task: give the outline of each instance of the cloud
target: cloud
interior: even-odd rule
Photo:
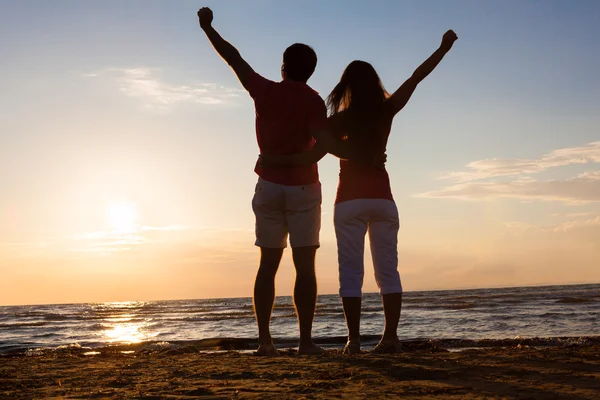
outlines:
[[[210,255],[204,257],[219,256],[213,249],[218,248],[227,248],[231,249],[246,248],[254,253],[254,231],[250,229],[218,229],[199,227],[187,227],[179,225],[168,225],[166,226],[138,226],[130,232],[106,231],[97,231],[80,234],[70,238],[69,245],[69,251],[108,254],[119,252],[138,250],[151,248],[150,252],[163,247],[169,248],[174,247],[203,248]]]
[[[600,171],[589,171],[568,179],[540,180],[534,179],[530,175],[555,167],[579,164],[600,163],[600,142],[593,142],[584,146],[559,149],[551,152],[537,159],[491,159],[474,161],[467,165],[468,171],[451,172],[444,175],[440,179],[453,180],[455,184],[436,190],[415,195],[415,197],[428,198],[443,198],[480,201],[507,198],[527,200],[555,201],[573,205],[600,202]],[[512,176],[512,180],[508,179],[498,180],[492,178]]]
[[[115,252],[131,250],[133,246],[141,245],[147,241],[145,237],[136,233],[123,233],[107,231],[98,231],[79,235],[75,237],[76,245],[70,248],[71,251],[80,252],[93,252],[107,254]]]
[[[579,212],[577,213],[569,213],[565,215],[568,217],[578,218],[582,217],[586,217],[596,214],[593,212]]]
[[[464,182],[491,178],[503,176],[531,174],[540,172],[550,168],[575,164],[600,163],[600,141],[590,143],[584,146],[567,148],[555,150],[537,159],[487,159],[474,161],[466,165],[469,170],[451,172],[444,175],[440,178]]]
[[[428,198],[447,198],[463,200],[490,200],[498,198],[508,198],[528,200],[556,201],[571,204],[582,204],[600,201],[600,171],[582,173],[572,179],[539,181],[528,178],[523,178],[508,182],[486,182],[476,181],[457,184],[435,191],[419,194],[415,197]]]
[[[156,242],[162,239],[156,235],[167,234],[171,232],[185,231],[187,227],[176,225],[169,225],[167,226],[138,226],[130,232],[106,231],[99,231],[84,233],[73,237],[76,245],[70,250],[80,252],[92,252],[109,253],[130,250],[134,247],[144,244]]]
[[[117,87],[119,91],[127,96],[140,99],[146,108],[157,109],[166,109],[173,105],[181,103],[198,103],[208,105],[221,105],[230,103],[244,91],[228,88],[211,83],[199,83],[184,85],[179,85],[167,82],[160,78],[160,70],[147,68],[113,68],[101,73],[91,73],[82,75],[91,78],[101,76],[108,76]]]
[[[178,225],[169,225],[167,226],[162,227],[150,226],[142,226],[141,229],[143,231],[179,231],[188,229],[184,226]]]
[[[512,234],[519,236],[528,233],[566,233],[577,230],[594,229],[600,228],[600,214],[592,213],[588,213],[594,215],[589,218],[571,220],[556,224],[544,225],[535,225],[517,221],[509,222],[505,224],[506,229]],[[594,237],[597,237],[597,232],[594,232]]]
[[[565,232],[576,229],[581,228],[596,227],[600,226],[600,215],[598,215],[594,218],[591,218],[582,220],[578,220],[568,221],[561,224],[555,225],[557,226],[542,228],[546,231],[557,232]]]

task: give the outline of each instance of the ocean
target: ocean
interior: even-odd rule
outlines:
[[[194,345],[204,349],[252,349],[256,344],[256,330],[251,297],[215,299],[41,305],[0,307],[0,354],[26,353],[74,348],[87,350],[94,355],[96,349],[111,347],[122,349],[167,348]],[[441,340],[449,347],[460,344],[475,346],[483,341],[498,341],[519,338],[570,338],[574,340],[581,337],[598,335],[600,331],[600,284],[556,286],[407,292],[404,297],[399,333],[402,340]],[[318,299],[313,335],[318,343],[333,347],[344,345],[346,330],[340,298],[336,295],[321,295]],[[291,297],[277,297],[271,327],[277,346],[294,347],[298,334],[297,322]],[[375,344],[383,327],[383,315],[380,296],[374,292],[363,296],[361,328],[365,344]]]

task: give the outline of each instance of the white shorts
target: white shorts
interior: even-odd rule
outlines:
[[[334,217],[334,222],[338,248],[340,296],[345,297],[362,297],[362,289],[364,273],[364,247],[365,235],[368,230],[376,282],[381,294],[402,293],[402,287],[398,270],[397,236],[399,229],[399,219],[397,207],[393,201],[384,199],[355,199],[340,203],[335,206]]]
[[[252,205],[256,220],[255,228],[256,234],[256,246],[268,248],[286,248],[288,233],[290,237],[290,243],[292,248],[298,247],[319,246],[319,234],[321,223],[321,182],[302,186],[290,186],[273,183],[259,178],[252,201]]]

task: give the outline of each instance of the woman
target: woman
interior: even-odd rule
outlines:
[[[397,238],[399,227],[398,211],[393,198],[387,171],[380,165],[385,158],[386,147],[394,116],[405,106],[419,83],[432,72],[452,46],[457,37],[451,30],[444,34],[440,47],[390,96],[384,88],[377,73],[369,63],[362,61],[354,61],[347,66],[340,80],[327,99],[330,116],[329,132],[315,133],[316,144],[310,151],[286,156],[260,155],[264,165],[303,165],[316,162],[328,152],[347,158],[340,161],[339,183],[335,202],[334,221],[338,250],[340,293],[348,329],[348,340],[343,353],[352,354],[360,352],[360,320],[362,289],[364,270],[364,238],[368,231],[370,241],[376,280],[382,296],[385,321],[385,328],[381,339],[373,351],[379,353],[396,353],[402,348],[397,333],[402,301],[402,289],[398,268]]]

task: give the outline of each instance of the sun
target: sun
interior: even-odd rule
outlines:
[[[130,233],[136,231],[138,227],[138,213],[135,204],[127,202],[116,202],[109,205],[107,211],[107,222],[113,231],[120,233]]]

